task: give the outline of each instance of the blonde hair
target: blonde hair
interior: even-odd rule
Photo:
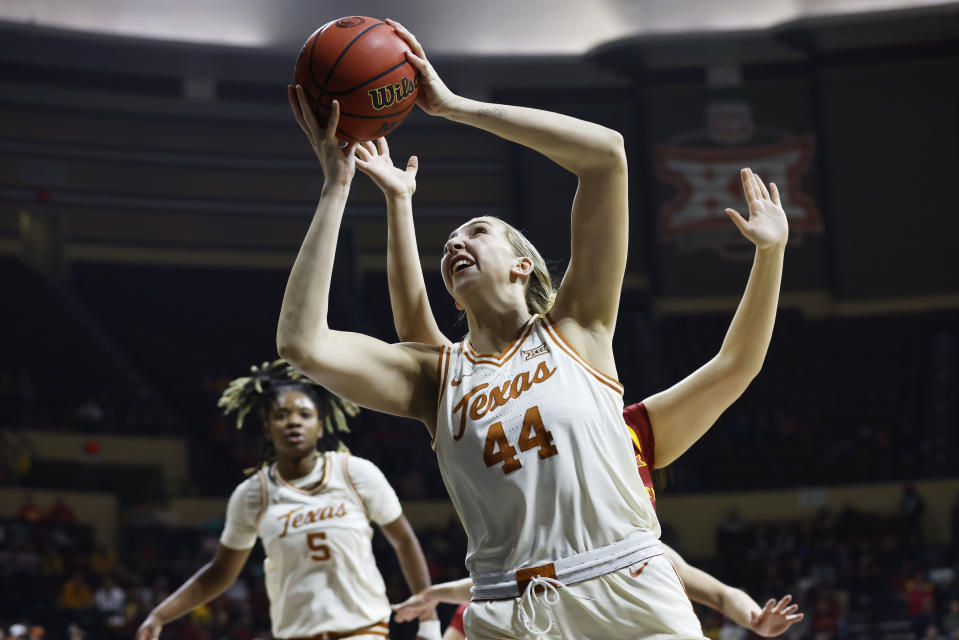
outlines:
[[[507,238],[517,257],[528,257],[533,263],[533,270],[526,282],[525,298],[529,313],[544,315],[549,312],[555,300],[556,294],[546,262],[536,248],[525,236],[522,232],[503,220],[494,216],[487,216],[503,226]]]

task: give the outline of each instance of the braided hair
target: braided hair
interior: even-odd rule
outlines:
[[[312,400],[322,420],[323,427],[317,443],[317,451],[348,450],[337,434],[350,432],[347,420],[359,413],[359,407],[327,390],[296,370],[282,359],[273,361],[251,366],[250,375],[232,380],[219,398],[217,406],[222,407],[226,416],[235,412],[237,417],[236,426],[241,429],[251,413],[264,425],[268,423],[270,409],[284,391],[297,391],[305,394]],[[276,460],[276,452],[272,442],[268,437],[264,443],[259,465],[244,471],[249,475]]]

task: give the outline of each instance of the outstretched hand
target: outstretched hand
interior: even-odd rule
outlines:
[[[778,189],[774,183],[770,183],[768,190],[760,178],[748,168],[743,168],[740,174],[749,210],[748,220],[731,207],[724,210],[742,234],[760,249],[766,249],[785,246],[788,238],[788,224],[785,213],[781,205]]]
[[[143,622],[136,632],[135,640],[158,640],[163,626],[158,622],[152,616],[148,616]]]
[[[775,599],[770,599],[759,613],[752,612],[749,628],[755,633],[764,637],[776,637],[782,635],[789,627],[803,619],[804,614],[796,613],[798,605],[789,605],[792,595],[786,595],[777,603]]]
[[[320,127],[310,106],[302,85],[288,85],[288,98],[296,120],[308,139],[321,165],[327,183],[347,184],[351,182],[355,172],[355,163],[354,150],[357,144],[353,143],[343,146],[335,136],[340,114],[340,106],[337,100],[332,100],[331,111],[326,128]]]
[[[393,27],[396,34],[407,43],[413,53],[407,53],[407,58],[419,74],[418,87],[418,96],[416,102],[425,112],[431,115],[444,115],[457,97],[444,83],[428,60],[422,47],[414,35],[399,23],[391,19],[386,19],[386,23]]]
[[[427,591],[425,590],[411,596],[411,597],[401,603],[392,605],[392,609],[395,614],[395,618],[397,622],[407,622],[427,614],[435,609],[438,600],[427,595]]]
[[[355,147],[356,165],[360,170],[371,178],[387,197],[396,196],[412,196],[416,189],[416,176],[418,168],[418,160],[416,156],[410,156],[405,170],[394,165],[389,153],[389,149],[386,138],[382,137],[373,142],[362,142]]]

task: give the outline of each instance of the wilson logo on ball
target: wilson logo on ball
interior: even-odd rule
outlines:
[[[411,95],[418,85],[418,77],[411,80],[409,78],[403,77],[401,81],[370,90],[371,105],[373,109],[378,111],[403,101]]]
[[[363,17],[353,16],[349,17],[342,18],[335,22],[335,26],[341,28],[350,28],[364,23],[365,21]]]

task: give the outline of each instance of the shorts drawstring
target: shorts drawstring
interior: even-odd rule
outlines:
[[[519,618],[525,629],[536,637],[542,637],[549,633],[555,623],[551,610],[551,605],[559,604],[560,596],[559,589],[563,589],[575,598],[582,600],[591,600],[590,598],[573,594],[566,585],[554,578],[538,576],[534,576],[530,580],[521,598],[519,613]],[[537,606],[541,601],[545,605],[547,624],[545,629],[536,628]],[[541,596],[535,589],[540,585],[544,590]]]

